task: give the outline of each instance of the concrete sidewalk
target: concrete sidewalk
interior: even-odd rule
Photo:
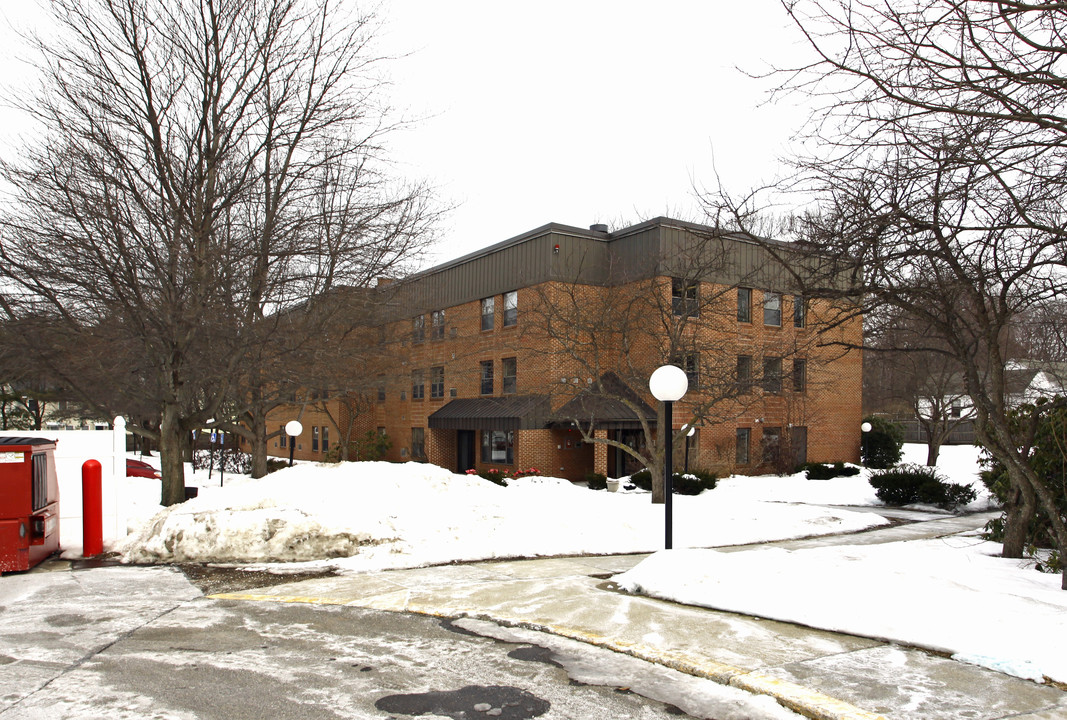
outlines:
[[[343,605],[448,617],[469,617],[548,632],[589,643],[771,697],[809,718],[862,720],[883,717],[895,720],[991,720],[1010,717],[1019,720],[1062,720],[1067,717],[1067,692],[947,659],[936,654],[872,639],[826,632],[785,623],[685,606],[618,592],[609,577],[630,568],[647,556],[561,558],[467,564],[309,580],[248,592],[211,596],[216,598]],[[858,534],[771,543],[783,547],[808,547],[830,544],[876,543],[943,536],[982,527],[989,514],[935,519]]]

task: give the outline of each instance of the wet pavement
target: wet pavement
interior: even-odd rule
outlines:
[[[752,617],[692,607],[618,592],[608,578],[639,563],[646,555],[584,557],[477,563],[315,579],[244,592],[213,596],[220,599],[340,605],[453,618],[469,618],[556,634],[770,697],[809,718],[868,720],[879,717],[906,720],[1067,719],[1067,694],[1062,690],[955,661],[934,653],[872,639],[835,633]],[[928,514],[932,519],[855,534],[768,543],[775,546],[797,548],[834,544],[879,543],[944,536],[983,527],[990,513],[957,517]]]

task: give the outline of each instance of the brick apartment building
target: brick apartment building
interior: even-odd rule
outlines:
[[[693,430],[686,443],[678,442],[675,462],[708,469],[754,473],[789,469],[799,461],[857,461],[860,441],[861,373],[861,319],[829,301],[802,298],[789,278],[805,259],[786,265],[771,259],[765,245],[715,233],[712,228],[660,217],[611,233],[598,224],[586,229],[550,224],[376,290],[388,314],[379,326],[379,361],[346,386],[359,388],[359,410],[337,398],[284,407],[270,415],[271,428],[299,416],[305,431],[295,441],[297,459],[322,459],[343,434],[355,439],[368,432],[385,433],[393,444],[384,459],[427,461],[453,470],[538,468],[542,473],[579,481],[591,470],[615,477],[637,470],[641,465],[619,446],[642,448],[656,435],[657,404],[648,391],[647,379],[655,368],[667,362],[681,366],[690,378],[690,392],[675,405],[674,428]],[[272,454],[288,455],[285,438],[270,442]]]

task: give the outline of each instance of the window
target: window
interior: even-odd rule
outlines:
[[[764,358],[763,367],[763,388],[764,392],[774,394],[781,393],[782,387],[782,358]]]
[[[806,359],[793,359],[792,374],[793,391],[801,393],[806,391]]]
[[[752,356],[740,355],[737,359],[737,388],[739,394],[747,394],[751,392],[752,386]]]
[[[316,453],[319,449],[319,426],[312,426],[312,451]]]
[[[377,432],[380,437],[386,437],[387,433],[387,430],[385,426],[378,426],[377,428]]]
[[[489,297],[481,300],[481,331],[490,331],[494,329],[495,297]]]
[[[736,432],[736,442],[735,463],[739,465],[747,465],[750,461],[750,446],[751,430],[748,428],[738,428]]]
[[[329,448],[329,434],[327,425],[321,428],[321,434],[322,444],[321,448],[323,453],[328,452]]]
[[[765,427],[763,431],[762,446],[762,463],[777,467],[780,459],[781,431],[781,427]]]
[[[517,325],[517,291],[512,291],[503,294],[504,304],[504,313],[503,326],[506,327]]]
[[[697,388],[699,377],[699,354],[695,353],[690,353],[682,356],[678,365],[685,372],[688,382],[688,388],[691,390]]]
[[[793,323],[795,328],[802,328],[806,327],[806,300],[800,295],[794,296],[793,315]]]
[[[514,464],[514,431],[482,431],[482,463]]]
[[[696,317],[698,313],[698,282],[681,278],[672,278],[672,311],[675,316],[684,317]]]
[[[779,293],[764,291],[764,325],[771,326],[781,326],[782,317],[781,312],[781,294]]]
[[[413,324],[412,341],[415,343],[419,343],[423,342],[425,338],[424,334],[425,328],[425,315],[418,315],[413,320]]]
[[[738,322],[747,323],[751,323],[752,291],[750,288],[738,288],[737,307],[737,316]]]
[[[425,458],[425,429],[420,427],[413,427],[411,430],[411,456],[414,458]]]
[[[279,443],[281,448],[284,449],[287,447],[287,441],[288,437],[285,431],[285,427],[283,424],[280,428],[280,439]]]
[[[481,382],[480,393],[483,395],[490,395],[494,393],[493,361],[489,360],[480,362],[481,374]]]
[[[424,372],[421,370],[416,370],[412,372],[412,391],[411,396],[412,400],[420,400],[424,398]]]
[[[951,405],[950,416],[951,418],[956,419],[960,418],[962,414],[962,407],[959,401],[953,401]]]
[[[444,366],[437,366],[430,369],[431,398],[444,398]]]
[[[431,340],[441,340],[444,338],[445,322],[445,310],[436,310],[431,312]]]
[[[384,381],[379,381],[377,389],[377,401],[380,403],[384,403],[386,400],[386,386]]]
[[[502,383],[502,390],[504,394],[514,394],[517,390],[517,359],[513,357],[502,359],[502,372],[503,376]]]

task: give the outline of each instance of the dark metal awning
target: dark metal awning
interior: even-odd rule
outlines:
[[[655,410],[615,374],[609,372],[602,376],[598,383],[583,390],[552,414],[551,421],[553,425],[568,426],[576,421],[601,429],[638,429],[642,427],[641,422],[642,418],[655,426],[657,416]]]
[[[537,395],[524,396],[454,399],[428,417],[428,427],[432,429],[477,430],[519,430],[542,429],[546,427],[550,410],[549,396]]]

